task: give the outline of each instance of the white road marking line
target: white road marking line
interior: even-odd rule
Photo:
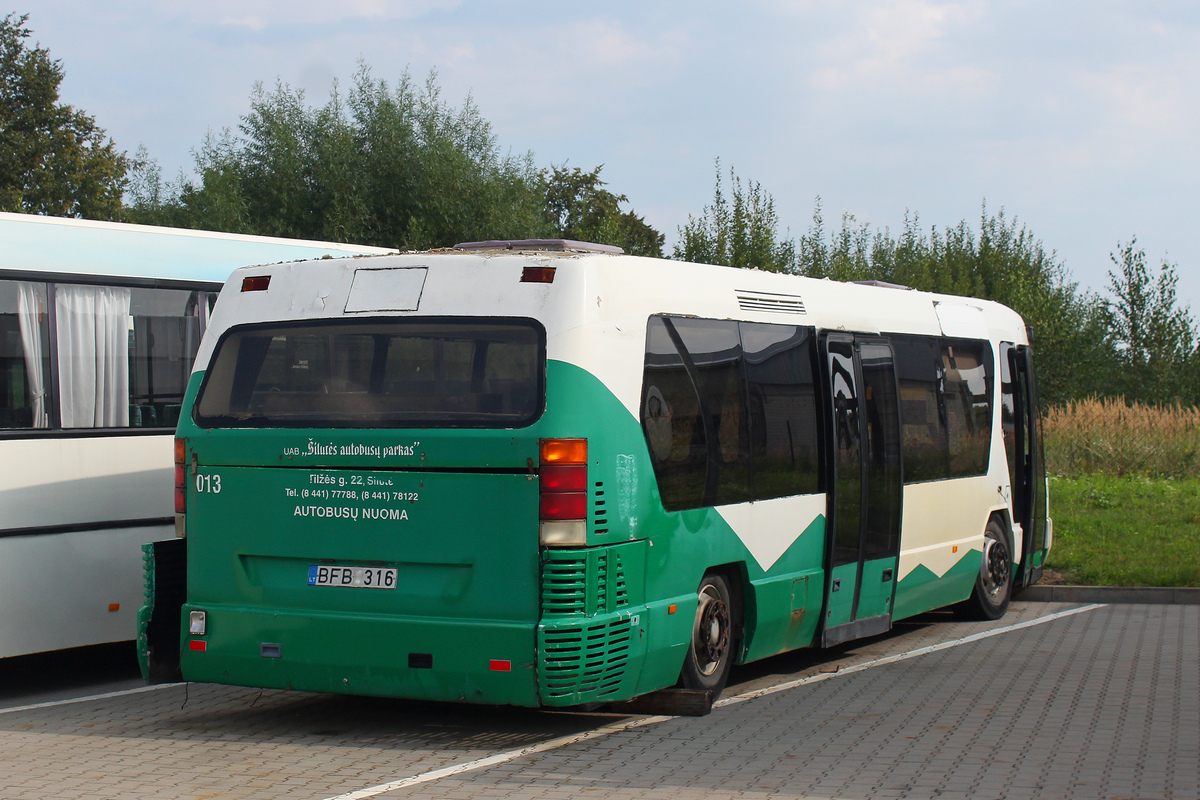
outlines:
[[[715,708],[736,704],[801,686],[823,681],[838,676],[852,674],[872,668],[902,661],[1025,628],[1105,607],[1105,604],[1091,604],[1077,608],[1066,610],[1012,625],[981,632],[957,639],[853,665],[837,671],[817,674],[720,700],[713,704]]]
[[[589,731],[557,738],[526,747],[400,779],[329,798],[326,800],[363,800],[391,791],[434,781],[458,774],[481,769],[510,761],[525,756],[599,738],[628,729],[655,724],[676,718],[672,716],[650,716],[607,725]]]
[[[0,714],[4,714],[55,707],[65,705],[124,696],[154,691],[165,688],[180,686],[184,683],[165,683],[94,695],[85,696],[14,707],[0,708]]]
[[[440,779],[505,763],[522,757],[604,737],[610,734],[634,728],[652,725],[678,718],[674,716],[651,716],[615,723],[581,733],[557,738],[534,745],[380,784],[352,792],[329,797],[324,800],[366,800],[388,792],[436,781]],[[854,673],[932,653],[1006,633],[1105,607],[1104,603],[1085,606],[1055,613],[1023,622],[974,634],[955,640],[869,661],[831,673],[822,673],[724,699],[714,704],[714,708],[724,707],[800,686]]]

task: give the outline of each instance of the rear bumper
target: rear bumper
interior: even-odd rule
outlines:
[[[418,619],[390,616],[279,612],[205,605],[208,632],[202,637],[183,636],[180,664],[184,680],[286,689],[537,707],[535,624],[472,620]],[[181,617],[186,621],[189,611],[201,606],[184,605]]]

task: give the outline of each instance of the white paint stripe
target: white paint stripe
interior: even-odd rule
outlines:
[[[388,792],[438,780],[443,778],[500,764],[525,756],[603,737],[610,734],[637,727],[650,725],[676,718],[672,716],[651,716],[616,723],[581,733],[557,738],[523,748],[397,780],[329,798],[326,800],[362,800]]]
[[[94,695],[85,696],[14,707],[0,708],[0,714],[4,714],[55,707],[65,705],[137,694],[183,685],[182,683],[165,683]]]
[[[676,718],[675,716],[651,716],[603,726],[594,730],[550,740],[526,747],[396,780],[348,793],[330,797],[324,800],[366,800],[385,793],[508,762],[522,757],[604,737],[610,734],[638,727],[653,725]],[[721,700],[714,704],[714,708],[719,708],[805,685],[909,659],[1052,621],[1065,617],[1102,608],[1105,604],[1091,604],[1012,625],[986,631],[958,639],[855,665],[834,673],[823,673]]]
[[[838,676],[847,675],[948,649],[1014,631],[1105,607],[1105,604],[1093,604],[1063,611],[1012,625],[973,634],[969,636],[914,650],[861,663],[833,672],[817,674],[717,701],[713,708],[722,707],[739,703],[809,684],[820,682]]]

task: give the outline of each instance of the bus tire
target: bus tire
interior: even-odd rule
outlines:
[[[980,569],[971,597],[957,609],[963,617],[976,620],[994,620],[1000,618],[1007,610],[1012,594],[1012,584],[1013,562],[1010,536],[1001,521],[993,517],[989,521],[985,530],[983,551]]]
[[[707,573],[698,587],[698,603],[687,653],[680,677],[682,688],[712,691],[716,698],[727,682],[734,657],[734,617],[731,592],[727,579],[719,573]]]

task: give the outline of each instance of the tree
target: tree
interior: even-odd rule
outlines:
[[[603,188],[606,184],[599,177],[603,164],[588,172],[564,165],[542,170],[546,209],[558,236],[567,239],[615,245],[634,255],[661,257],[665,237],[632,210],[623,212],[618,207],[629,200],[625,195],[617,195]]]
[[[1184,394],[1189,402],[1195,402],[1193,371],[1196,365],[1197,333],[1189,308],[1177,306],[1176,288],[1178,280],[1175,265],[1162,261],[1156,278],[1151,276],[1144,249],[1137,247],[1136,237],[1125,244],[1119,244],[1117,252],[1109,255],[1116,269],[1109,271],[1110,290],[1114,299],[1107,304],[1119,361],[1124,369],[1120,389],[1127,398],[1154,403],[1172,402]]]
[[[796,253],[794,241],[777,239],[778,220],[772,196],[756,182],[748,182],[745,187],[732,168],[729,173],[732,190],[732,205],[727,201],[722,191],[720,162],[716,161],[716,181],[713,204],[705,207],[699,219],[689,215],[688,223],[679,230],[680,240],[675,246],[674,257],[686,261],[741,267],[753,267],[776,272],[793,272],[796,268]]]
[[[541,177],[530,156],[501,156],[489,124],[468,97],[460,108],[442,101],[434,73],[419,90],[405,74],[394,89],[383,81],[375,81],[363,64],[345,101],[336,89],[324,108],[308,105],[302,92],[279,82],[271,93],[257,84],[237,132],[208,137],[196,155],[196,179],[181,176],[177,183],[164,185],[154,162],[142,157],[135,165],[130,215],[139,221],[288,237],[346,241],[409,249],[448,246],[460,241],[501,238],[543,238],[553,234],[545,209]]]
[[[1104,302],[1092,294],[1080,291],[1063,265],[1018,220],[982,208],[978,229],[963,220],[953,227],[923,229],[916,213],[906,212],[900,236],[859,223],[852,215],[843,214],[839,229],[827,230],[819,197],[808,230],[797,243],[777,236],[778,224],[770,194],[754,183],[744,188],[731,169],[733,203],[725,200],[719,168],[714,202],[682,229],[674,255],[685,260],[763,268],[843,281],[875,280],[934,292],[994,300],[1014,308],[1034,328],[1041,399],[1048,404],[1118,391],[1115,352]]]
[[[29,15],[8,14],[0,23],[0,210],[109,220],[120,216],[128,161],[90,116],[59,101],[59,87],[65,74],[60,62],[51,59],[47,49],[26,44],[31,32],[25,25]]]

